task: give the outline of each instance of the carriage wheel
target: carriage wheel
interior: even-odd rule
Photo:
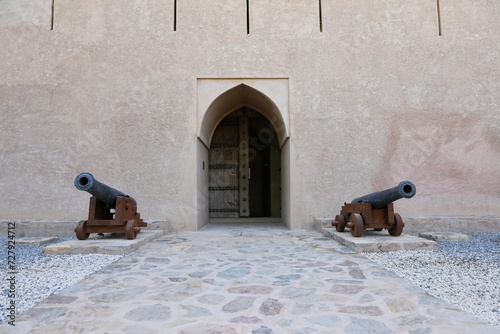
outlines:
[[[399,236],[401,235],[403,230],[404,224],[401,217],[398,213],[395,213],[394,216],[395,226],[389,229],[388,230],[390,235],[393,236]]]
[[[363,220],[361,215],[357,213],[352,213],[349,220],[352,223],[350,228],[352,236],[356,237],[360,237],[362,234],[364,229],[363,224]]]
[[[334,225],[336,229],[337,232],[344,232],[346,224],[345,219],[343,215],[336,215],[335,220],[336,224]]]
[[[77,226],[74,230],[74,231],[76,234],[78,240],[85,240],[89,238],[90,233],[86,233],[85,234],[84,229],[86,222],[87,221],[80,221],[77,225]]]
[[[136,228],[135,225],[135,220],[129,220],[126,225],[125,230],[126,239],[135,239],[137,234]]]

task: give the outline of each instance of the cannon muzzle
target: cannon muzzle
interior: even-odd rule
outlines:
[[[89,193],[113,209],[115,206],[116,200],[118,196],[122,196],[129,197],[129,196],[120,191],[106,185],[98,181],[94,178],[92,174],[85,172],[80,174],[75,178],[74,183],[75,187],[79,190],[85,191]]]
[[[350,203],[370,203],[374,209],[378,209],[384,207],[390,203],[402,198],[412,198],[416,193],[416,187],[412,182],[408,181],[401,181],[398,186],[381,191],[372,193],[355,199]]]

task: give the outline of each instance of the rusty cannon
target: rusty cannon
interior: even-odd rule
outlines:
[[[416,193],[416,187],[411,181],[402,181],[395,187],[381,191],[372,193],[355,199],[349,204],[346,203],[342,206],[340,214],[336,216],[332,224],[338,232],[343,232],[347,226],[350,230],[353,237],[360,237],[365,229],[373,229],[377,231],[387,229],[391,236],[401,236],[404,226],[404,224],[400,215],[394,212],[393,202],[402,198],[412,198]]]
[[[124,233],[127,239],[135,239],[141,228],[148,225],[140,218],[140,214],[137,211],[137,202],[131,197],[120,191],[106,185],[96,180],[92,174],[86,172],[78,175],[74,181],[74,185],[78,190],[85,191],[92,195],[90,199],[88,220],[83,220],[79,222],[74,230],[78,239],[83,240],[87,239],[91,233]]]

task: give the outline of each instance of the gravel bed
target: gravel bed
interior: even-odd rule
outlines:
[[[438,250],[428,251],[400,251],[380,253],[361,253],[366,257],[381,265],[399,276],[407,279],[437,298],[451,303],[463,310],[474,315],[479,319],[492,325],[500,327],[500,232],[490,232],[486,233],[467,233],[471,240],[465,241],[438,241]]]
[[[42,252],[42,246],[32,245],[23,245],[17,244],[15,249],[17,273],[15,274],[16,284],[16,298],[15,296],[17,315],[31,308],[51,295],[81,280],[85,277],[118,260],[123,255],[89,254],[67,255],[44,255]],[[9,282],[4,279],[7,278],[7,259],[8,255],[7,246],[7,238],[0,238],[0,269],[2,281],[0,288],[0,323],[7,319],[7,307]],[[74,239],[74,237],[60,237],[56,242]]]

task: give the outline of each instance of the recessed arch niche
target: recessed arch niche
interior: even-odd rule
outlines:
[[[281,221],[291,229],[290,214],[290,163],[289,120],[288,79],[198,79],[197,86],[197,117],[198,121],[197,128],[198,141],[197,158],[198,167],[197,190],[197,228],[199,229],[209,221],[208,196],[208,155],[212,137],[219,123],[227,116],[235,111],[245,107],[256,111],[268,119],[276,131],[281,152]]]

